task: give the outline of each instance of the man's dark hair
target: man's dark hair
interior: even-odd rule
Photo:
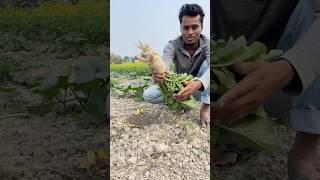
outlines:
[[[200,15],[200,21],[202,25],[203,23],[203,19],[205,15],[202,8],[199,5],[195,4],[184,4],[180,9],[179,13],[179,17],[180,25],[182,21],[182,17],[185,16],[195,16]]]

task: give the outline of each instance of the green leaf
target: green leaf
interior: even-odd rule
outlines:
[[[174,99],[170,98],[169,98],[167,103],[169,104],[173,104],[174,103]]]
[[[221,128],[233,133],[235,133],[241,139],[240,141],[240,145],[247,147],[258,148],[264,150],[265,150],[270,153],[274,152],[279,146],[279,140],[276,134],[273,129],[273,126],[270,120],[256,116],[249,116],[246,120],[239,124],[231,127],[223,126],[222,124]]]
[[[234,74],[226,69],[220,69],[222,70],[214,69],[212,70],[214,74],[218,77],[220,83],[228,89],[230,89],[235,83],[235,81]]]
[[[263,118],[268,118],[267,113],[264,111],[263,106],[261,106],[251,112],[250,113],[250,114]]]
[[[68,76],[58,76],[57,79],[57,81],[55,85],[53,86],[56,88],[67,89],[69,85],[68,80]]]
[[[44,96],[48,99],[49,102],[53,102],[53,101],[56,97],[60,95],[60,90],[58,89],[48,89],[43,91],[42,91]]]
[[[244,36],[239,36],[234,42],[235,45],[237,45],[237,47],[246,47],[247,43],[247,41]]]
[[[261,54],[265,54],[267,50],[267,47],[262,43],[258,42],[254,42],[247,48],[246,49],[244,53],[243,53],[239,59],[240,60],[244,61],[249,60],[257,60],[258,58]]]
[[[87,160],[89,165],[95,165],[96,163],[96,159],[95,152],[91,149],[90,148],[87,152]]]
[[[283,51],[281,50],[276,49],[272,49],[272,51],[271,49],[267,55],[262,56],[261,60],[266,61],[271,61],[276,59],[282,56],[283,55]]]
[[[229,60],[228,57],[229,56],[234,52],[234,48],[231,46],[227,46],[225,47],[224,47],[220,49],[218,49],[216,53],[216,57],[219,59],[223,59],[227,61],[227,62],[231,62],[226,60]]]
[[[106,153],[104,149],[100,147],[99,149],[98,147],[97,153],[99,158],[104,160],[108,158],[107,157]]]
[[[235,40],[232,39],[234,38],[230,38],[226,45],[226,46],[219,48],[215,47],[215,51],[212,58],[214,59],[210,61],[212,62],[212,65],[210,66],[215,67],[224,67],[232,65],[237,59],[238,61],[243,51],[245,50],[246,44],[247,43],[245,38],[243,37],[245,36],[241,36]]]
[[[102,124],[106,123],[105,122],[106,105],[107,89],[106,87],[102,87],[92,92],[92,94],[88,97],[88,101],[85,106],[85,110],[81,113],[83,114],[84,118],[88,123],[97,125]]]
[[[188,99],[184,101],[180,102],[181,103],[187,107],[192,109],[196,109],[199,105],[199,103],[193,98],[189,98],[191,99]]]
[[[180,103],[178,101],[174,101],[172,104],[168,104],[171,106],[169,106],[171,110],[175,110],[179,109],[180,105]]]

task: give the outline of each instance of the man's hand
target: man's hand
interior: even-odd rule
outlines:
[[[153,74],[154,82],[157,84],[162,84],[164,80],[165,76],[161,74],[157,73],[159,72],[154,71]],[[165,73],[166,73],[167,76],[169,73],[168,69]]]
[[[261,62],[238,62],[234,64],[235,71],[241,74],[247,74],[243,79],[223,95],[217,102],[212,105],[213,114],[216,118],[218,123],[222,123],[233,124],[238,122],[249,114],[253,110],[259,106],[269,97],[276,91],[281,89],[287,85],[294,77],[294,69],[287,60],[283,59],[273,63]]]
[[[202,87],[202,85],[201,81],[197,80],[195,81],[186,81],[184,84],[187,86],[185,87],[179,92],[177,92],[179,93],[173,96],[180,101],[183,101],[190,97],[192,94],[194,92],[198,90]]]

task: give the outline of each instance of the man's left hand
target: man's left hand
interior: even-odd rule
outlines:
[[[177,94],[173,96],[180,101],[183,101],[190,97],[192,94],[194,92],[198,90],[202,87],[202,85],[201,81],[197,80],[195,81],[187,81],[183,84],[187,85]]]

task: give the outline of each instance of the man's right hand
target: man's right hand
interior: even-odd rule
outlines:
[[[234,65],[235,71],[241,74],[247,74],[240,82],[236,84],[228,91],[222,96],[218,100],[213,106],[212,111],[216,119],[218,119],[217,123],[235,124],[242,120],[253,110],[263,104],[263,102],[275,92],[281,89],[287,85],[295,76],[295,72],[293,67],[286,59],[282,59],[275,62],[270,63],[264,62],[259,63],[251,62],[239,62]]]
[[[162,84],[164,80],[165,76],[162,74],[160,74],[156,71],[154,71],[153,74],[154,82],[157,84]],[[169,73],[169,71],[164,72],[166,73],[167,76]]]

